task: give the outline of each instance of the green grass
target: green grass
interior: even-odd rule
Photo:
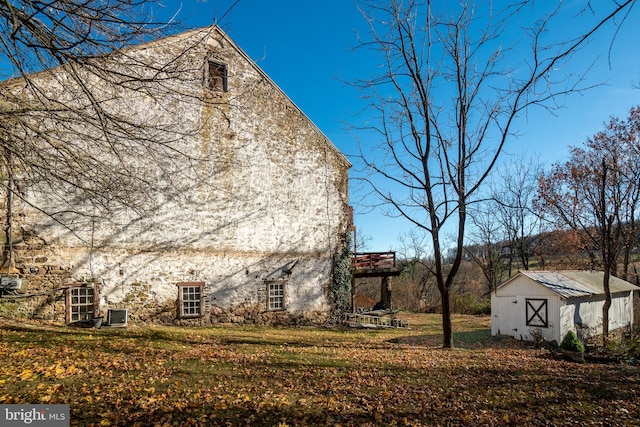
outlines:
[[[635,425],[639,422],[640,372],[635,366],[574,364],[553,359],[544,351],[531,349],[528,344],[506,339],[496,340],[490,336],[489,317],[454,316],[455,350],[443,350],[439,315],[402,315],[412,324],[411,329],[362,330],[356,329],[238,327],[189,328],[168,327],[76,329],[60,326],[0,320],[0,403],[68,403],[71,407],[72,425],[119,425],[126,426],[167,425],[250,425],[255,426],[302,425],[573,425],[578,424]]]
[[[487,343],[491,338],[491,333],[490,329],[479,329],[477,330],[468,331],[464,332],[454,333],[454,342],[461,343],[465,345],[469,345],[482,344]]]

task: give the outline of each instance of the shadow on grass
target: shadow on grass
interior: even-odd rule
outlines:
[[[102,353],[110,353],[120,355],[139,354],[141,342],[148,351],[183,351],[201,346],[212,346],[219,349],[227,348],[246,352],[265,351],[287,352],[287,349],[303,349],[316,347],[327,348],[342,348],[349,344],[374,350],[386,348],[390,345],[383,340],[371,340],[377,336],[376,331],[363,335],[348,329],[317,329],[318,335],[310,335],[303,332],[299,335],[292,331],[269,328],[250,330],[235,327],[223,328],[188,328],[177,330],[170,327],[116,328],[103,327],[99,329],[91,328],[70,327],[65,325],[23,325],[13,322],[9,324],[0,324],[0,334],[5,342],[27,343],[46,348],[57,348],[66,345],[77,350],[98,350]]]
[[[483,349],[487,348],[494,349],[499,349],[512,348],[516,349],[531,348],[531,343],[520,341],[510,338],[491,336],[491,328],[483,328],[475,330],[462,332],[454,332],[454,347],[465,349]],[[399,337],[388,340],[389,343],[409,345],[423,347],[441,347],[443,342],[443,334],[428,334],[426,335],[415,335]]]
[[[146,340],[151,347],[157,350],[183,350],[185,346],[212,345],[235,348],[241,346],[269,348],[276,347],[306,348],[318,346],[325,348],[341,348],[347,343],[372,350],[384,349],[393,344],[398,344],[425,347],[441,347],[443,338],[441,333],[410,335],[401,335],[389,339],[378,334],[388,334],[388,330],[355,331],[348,329],[318,329],[320,336],[297,335],[293,333],[270,335],[261,330],[244,330],[240,328],[219,329],[213,328],[187,330],[177,332],[171,328],[105,328],[99,329],[49,325],[12,324],[0,324],[0,329],[6,341],[34,342],[46,347],[57,346],[64,342],[80,347],[98,345],[103,352],[126,353],[139,351],[135,343],[127,341]],[[529,348],[531,344],[509,339],[492,337],[490,328],[480,328],[454,333],[454,346],[461,349],[504,348]],[[405,331],[410,334],[410,330]]]

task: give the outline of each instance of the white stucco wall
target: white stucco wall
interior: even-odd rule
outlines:
[[[155,43],[127,54],[154,61],[166,61],[189,46],[188,52],[175,67],[184,68],[170,96],[153,100],[135,93],[112,105],[130,115],[174,124],[180,135],[174,148],[187,155],[176,159],[133,158],[126,161],[156,182],[142,197],[146,203],[139,211],[121,210],[105,218],[89,218],[68,213],[57,215],[56,221],[22,204],[21,226],[30,236],[17,246],[17,262],[31,274],[32,291],[96,277],[100,283],[101,308],[128,308],[146,318],[162,312],[168,313],[177,298],[176,282],[205,281],[205,306],[209,313],[250,306],[265,308],[264,280],[286,278],[285,311],[294,314],[328,312],[327,291],[331,279],[332,258],[348,225],[348,161],[297,107],[229,40],[215,33],[194,46],[194,40],[202,39],[202,32],[182,39],[176,36],[165,43]],[[210,94],[203,85],[208,57],[228,64],[228,92]],[[32,187],[28,197],[52,211],[65,211],[70,198],[54,199]],[[88,208],[77,200],[76,209]]]

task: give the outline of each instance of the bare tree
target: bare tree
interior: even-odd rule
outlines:
[[[203,64],[197,61],[179,61],[175,59],[188,55],[190,46],[174,47],[177,51],[174,59],[161,64],[149,48],[147,54],[126,49],[133,44],[151,41],[178,28],[176,21],[164,22],[153,16],[160,6],[154,1],[132,0],[86,0],[74,2],[28,1],[5,1],[0,3],[0,55],[3,63],[0,88],[0,139],[2,186],[7,199],[7,248],[10,268],[11,263],[12,205],[16,198],[58,223],[68,226],[72,223],[91,227],[96,218],[107,218],[112,213],[123,210],[138,211],[157,201],[150,196],[151,183],[163,182],[167,189],[175,189],[172,176],[162,180],[150,179],[150,175],[160,175],[169,163],[189,163],[196,160],[179,149],[185,134],[198,132],[196,125],[186,126],[187,118],[177,116],[169,109],[173,99],[189,97],[204,100],[201,94],[188,92],[187,80],[202,79]],[[145,111],[136,110],[135,104],[142,99],[155,100],[155,108]],[[34,198],[27,195],[35,192],[46,195],[47,206],[34,204]],[[193,47],[206,38],[205,33],[194,33]]]
[[[584,232],[599,255],[598,263],[604,271],[603,287],[605,295],[605,303],[603,307],[603,339],[607,338],[609,331],[609,309],[611,305],[610,275],[617,275],[618,257],[635,237],[635,213],[638,207],[640,188],[640,174],[637,167],[640,160],[637,149],[638,145],[640,108],[633,108],[627,122],[612,118],[605,131],[600,132],[586,142],[584,148],[571,147],[571,157],[567,162],[553,165],[551,171],[540,179],[539,196],[541,205],[549,215],[557,220],[559,224]]]
[[[549,42],[554,20],[562,11],[562,2],[546,10],[542,2],[524,1],[513,3],[496,12],[494,2],[462,1],[454,5],[443,1],[396,0],[362,2],[361,12],[369,24],[369,39],[361,42],[361,48],[372,49],[380,55],[380,67],[372,77],[355,83],[364,90],[373,116],[361,130],[370,132],[381,143],[376,147],[367,147],[361,151],[361,160],[370,174],[365,178],[382,204],[389,206],[394,214],[401,216],[429,234],[435,261],[433,269],[442,303],[443,347],[453,347],[450,294],[463,258],[468,208],[497,161],[513,129],[515,120],[530,106],[541,105],[551,109],[557,96],[583,89],[581,76],[569,76],[555,72],[607,22],[629,10],[635,1],[607,2],[607,10],[598,9],[598,21],[580,34]],[[449,265],[445,265],[445,255],[449,244],[453,245],[453,257]],[[515,40],[506,38],[510,34],[518,34]],[[535,16],[531,22],[525,22],[527,16]],[[445,237],[453,234],[451,242]]]
[[[397,281],[401,283],[395,288],[407,290],[413,300],[413,306],[420,310],[434,306],[437,302],[434,297],[437,297],[437,292],[430,272],[434,264],[433,257],[425,251],[427,246],[425,242],[428,237],[422,230],[411,229],[407,232],[402,234],[399,238],[400,246],[399,255],[402,265],[402,274]],[[412,305],[405,301],[404,307],[411,307]]]
[[[487,283],[487,289],[489,293],[496,289],[502,279],[505,269],[509,269],[510,273],[511,263],[510,261],[506,267],[502,261],[502,254],[507,238],[503,230],[503,226],[499,216],[495,213],[499,210],[499,206],[493,200],[489,200],[470,209],[471,231],[468,233],[469,243],[465,245],[465,256],[479,266]]]
[[[625,280],[631,280],[629,271],[631,260],[630,254],[634,250],[638,248],[638,233],[637,212],[639,208],[640,196],[640,171],[637,170],[637,165],[640,160],[640,105],[631,109],[627,120],[612,119],[607,130],[609,139],[616,141],[622,141],[623,146],[627,146],[631,150],[628,154],[636,166],[627,165],[632,168],[628,171],[631,179],[635,179],[637,184],[626,200],[624,211],[626,215],[623,219],[624,223],[623,242],[623,268],[620,276]],[[635,282],[639,283],[638,273],[634,265]]]
[[[521,158],[505,166],[498,171],[498,181],[491,185],[492,198],[496,203],[496,212],[507,235],[508,247],[511,254],[518,258],[519,266],[525,270],[529,270],[529,261],[532,254],[533,237],[540,232],[540,217],[534,210],[534,201],[537,194],[537,181],[542,171],[540,164],[535,160]],[[509,276],[510,278],[512,265],[509,265]]]

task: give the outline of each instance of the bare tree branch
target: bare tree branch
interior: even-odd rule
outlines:
[[[70,2],[40,0],[22,1],[2,0],[0,4],[0,55],[2,59],[0,95],[0,186],[8,200],[19,201],[67,228],[70,233],[93,226],[95,220],[111,221],[117,211],[140,215],[160,203],[157,192],[165,190],[168,195],[181,193],[175,170],[189,173],[197,180],[209,181],[207,177],[194,173],[202,159],[183,150],[184,137],[201,133],[205,125],[178,115],[171,108],[179,100],[191,100],[210,105],[218,101],[190,88],[189,82],[203,82],[206,58],[203,54],[197,61],[190,57],[193,50],[203,45],[211,34],[211,28],[191,32],[187,43],[169,36],[161,47],[152,41],[180,29],[180,24],[172,18],[164,22],[153,15],[162,5],[155,1],[137,0],[86,0]],[[176,54],[169,59],[160,54],[159,49],[172,49]],[[137,107],[143,99],[152,108],[142,111]],[[166,170],[174,170],[174,176],[167,175]],[[142,43],[143,49],[130,47]]]
[[[625,14],[636,1],[607,2],[605,9],[600,8],[595,20],[586,20],[586,14],[580,14],[586,23],[580,33],[569,36],[548,37],[563,30],[557,27],[557,18],[564,14],[564,2],[553,6],[531,0],[511,3],[498,10],[493,2],[467,0],[454,4],[429,0],[363,0],[360,9],[369,25],[369,39],[362,42],[360,48],[372,50],[380,56],[381,67],[378,75],[353,83],[363,90],[370,106],[369,124],[353,128],[379,140],[379,144],[362,149],[360,160],[368,172],[366,179],[378,197],[374,204],[383,205],[429,234],[434,256],[434,269],[442,304],[444,347],[453,347],[450,312],[450,292],[462,261],[468,210],[498,161],[505,145],[513,134],[514,122],[531,107],[555,108],[558,97],[588,89],[581,74],[567,76],[554,72],[570,61],[572,54],[587,44],[604,25]],[[445,253],[449,244],[456,248],[450,265],[444,265]],[[454,235],[452,243],[446,241],[449,233]]]

